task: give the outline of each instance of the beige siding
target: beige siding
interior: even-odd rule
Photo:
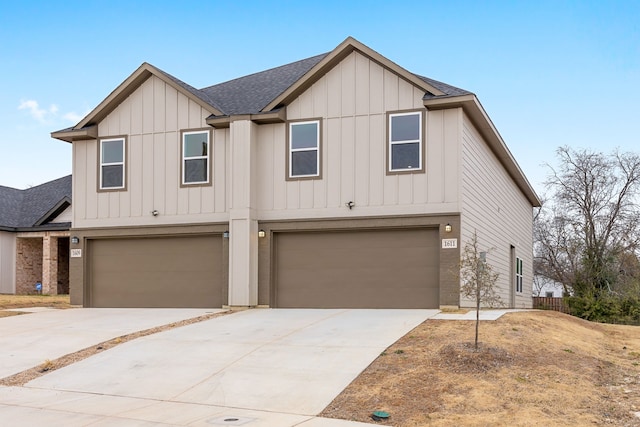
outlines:
[[[531,204],[518,188],[496,157],[490,150],[468,117],[464,116],[462,152],[462,237],[461,248],[468,241],[476,229],[482,250],[492,249],[487,258],[499,274],[498,290],[504,303],[512,306],[511,293],[515,288],[512,281],[510,244],[515,247],[516,256],[523,259],[524,274],[523,283],[523,293],[515,296],[515,308],[531,307],[532,283],[532,229],[533,213]],[[460,301],[463,306],[471,305],[472,301]]]
[[[72,222],[72,207],[70,206],[66,208],[66,209],[50,222],[53,223],[63,223]]]
[[[387,112],[411,109],[424,109],[422,102],[424,92],[361,54],[353,52],[286,107],[288,120],[322,118],[322,179],[286,181],[286,124],[261,125],[258,129],[258,148],[260,175],[258,182],[260,220],[324,217],[394,215],[459,212],[459,146],[461,123],[460,109],[429,112],[426,117],[426,173],[386,175],[386,143]],[[351,212],[344,206],[350,200],[356,204]]]
[[[126,99],[98,125],[99,137],[127,135],[126,191],[97,192],[98,166],[98,143],[94,140],[73,143],[74,161],[74,227],[149,225],[227,221],[227,200],[226,196],[227,180],[226,162],[228,147],[228,130],[213,130],[212,135],[212,172],[213,186],[182,188],[180,184],[180,129],[209,128],[204,120],[211,114],[202,107],[156,77],[151,77]],[[150,213],[157,209],[161,214],[154,218]]]
[[[14,233],[4,232],[0,231],[0,293],[11,294],[15,293],[16,253],[16,239]]]

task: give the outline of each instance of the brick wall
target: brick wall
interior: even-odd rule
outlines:
[[[16,238],[16,294],[31,294],[35,293],[35,283],[42,280],[43,238]]]

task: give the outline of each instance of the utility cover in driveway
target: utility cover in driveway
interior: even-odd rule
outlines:
[[[155,307],[178,308],[205,308],[221,307],[223,303],[222,256],[221,236],[194,236],[113,239],[93,240],[89,242],[89,305],[93,307]]]
[[[397,229],[353,231],[276,233],[275,238],[275,306],[282,308],[439,308],[439,262],[438,231],[434,229],[417,228],[413,229]]]

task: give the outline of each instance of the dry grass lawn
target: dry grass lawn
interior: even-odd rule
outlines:
[[[9,311],[2,311],[8,309],[38,307],[48,307],[64,309],[71,307],[69,295],[10,295],[0,294],[0,317],[4,317],[21,314],[21,312]]]
[[[380,425],[410,426],[640,426],[640,418],[634,414],[640,410],[640,327],[595,324],[556,312],[519,312],[505,315],[500,320],[480,323],[481,351],[473,352],[473,321],[428,320],[386,350],[340,395],[324,411],[321,416],[373,423],[371,413],[377,410],[387,411],[391,416],[387,421],[379,421]]]

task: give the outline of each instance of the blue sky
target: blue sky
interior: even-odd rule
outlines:
[[[541,194],[547,171],[543,163],[555,163],[555,149],[561,145],[605,151],[636,151],[640,150],[640,1],[634,1],[379,1],[224,1],[84,1],[1,2],[0,9],[0,123],[0,185],[24,189],[71,173],[71,145],[51,138],[50,132],[74,125],[145,61],[199,88],[332,50],[349,35],[409,70],[475,92],[535,189]]]

